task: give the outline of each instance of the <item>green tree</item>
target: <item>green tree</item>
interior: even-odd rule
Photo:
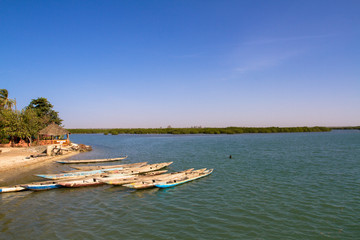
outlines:
[[[39,118],[37,114],[34,110],[30,109],[25,109],[21,111],[14,111],[7,109],[0,112],[1,131],[0,135],[5,136],[9,136],[12,143],[15,137],[22,139],[27,139],[31,147],[33,137],[34,139],[39,131],[44,125],[43,119]]]
[[[58,111],[57,113],[54,109],[53,111],[53,106],[46,98],[40,97],[42,98],[33,99],[27,107],[26,109],[31,109],[35,110],[35,111],[40,118],[44,120],[45,125],[47,125],[53,122],[56,124],[61,125],[61,124],[63,120],[58,116]]]
[[[39,117],[38,116],[36,111],[32,109],[25,109],[21,111],[21,118],[20,122],[22,131],[21,132],[23,138],[27,138],[31,147],[32,143],[32,139],[37,136],[38,132],[43,128],[44,124],[44,119],[43,119]]]
[[[0,89],[0,110],[3,109],[12,109],[12,108],[15,104],[15,100],[11,99],[8,98],[9,94],[8,96],[8,90],[6,89]]]
[[[1,128],[1,132],[3,136],[9,136],[12,142],[13,142],[15,137],[21,137],[21,131],[20,116],[20,112],[18,111],[13,111],[9,109],[5,109],[1,111],[0,112],[0,121],[2,126]]]

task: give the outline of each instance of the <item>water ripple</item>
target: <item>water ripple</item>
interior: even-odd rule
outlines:
[[[74,139],[92,145],[93,141],[99,142],[92,153],[87,153],[89,157],[102,155],[106,152],[109,156],[119,155],[119,151],[126,151],[129,155],[129,161],[140,162],[145,161],[154,162],[175,160],[170,170],[176,171],[191,167],[200,168],[204,167],[215,168],[214,173],[207,177],[169,189],[151,189],[136,191],[122,187],[102,186],[85,188],[69,189],[64,188],[51,191],[8,193],[0,195],[0,239],[213,239],[356,239],[360,234],[359,226],[360,198],[359,186],[360,158],[360,136],[356,133],[335,133],[232,135],[234,136],[144,136],[122,135],[109,137],[100,135],[85,136],[75,135]],[[232,154],[233,158],[229,159],[228,154]]]

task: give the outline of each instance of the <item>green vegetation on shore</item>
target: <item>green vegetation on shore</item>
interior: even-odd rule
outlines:
[[[39,131],[51,123],[61,124],[63,120],[59,118],[58,114],[59,113],[53,110],[53,106],[47,99],[42,97],[32,100],[29,105],[20,111],[16,109],[16,99],[10,99],[7,89],[0,89],[0,144],[6,144],[10,142],[17,143],[23,140],[31,145],[32,141],[36,139]]]
[[[360,130],[360,126],[355,126],[351,127],[333,127],[330,129],[337,130]]]
[[[122,134],[232,134],[255,133],[278,133],[301,132],[324,132],[331,131],[331,128],[323,127],[293,127],[287,128],[273,127],[259,128],[237,127],[215,128],[199,128],[201,127],[193,128],[172,128],[137,128],[125,129],[121,128],[111,129],[66,129],[73,134],[103,134],[107,135],[109,134],[113,135]]]

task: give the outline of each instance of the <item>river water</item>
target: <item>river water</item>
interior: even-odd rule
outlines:
[[[246,134],[236,135],[115,135],[71,135],[72,141],[92,145],[94,151],[77,155],[73,159],[99,158],[116,157],[125,154],[129,156],[125,163],[148,161],[149,163],[173,161],[168,171],[177,171],[189,168],[214,168],[214,172],[210,176],[169,189],[130,190],[123,187],[104,186],[70,189],[65,188],[39,192],[26,191],[15,193],[4,193],[0,195],[0,239],[360,239],[360,131],[334,131],[322,133]],[[15,178],[12,183],[39,180],[33,173],[50,173],[69,168],[56,163],[50,163]]]

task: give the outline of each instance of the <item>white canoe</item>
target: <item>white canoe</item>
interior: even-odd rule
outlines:
[[[0,187],[0,193],[9,192],[15,192],[24,190],[27,189],[21,186],[15,185],[17,186],[2,187]]]
[[[120,167],[124,168],[128,168],[139,167],[143,166],[147,164],[147,162],[141,162],[137,163],[126,164],[116,165],[110,165],[92,166],[81,166],[71,167],[76,169],[78,170],[66,171],[67,172],[86,171],[89,171],[103,169],[120,168]]]
[[[94,163],[105,162],[118,161],[123,160],[127,158],[127,156],[123,157],[117,158],[99,159],[95,159],[79,160],[71,160],[57,161],[58,163],[67,164],[72,164],[89,163]]]

